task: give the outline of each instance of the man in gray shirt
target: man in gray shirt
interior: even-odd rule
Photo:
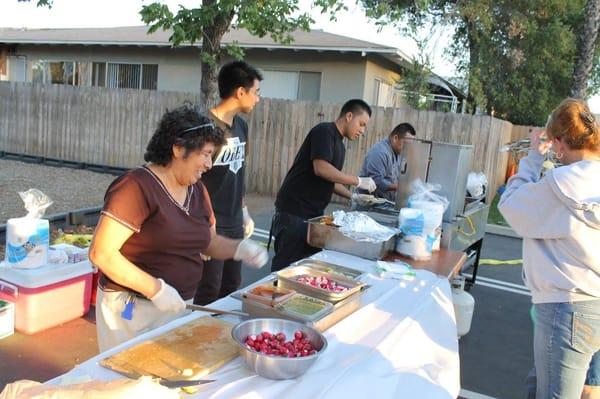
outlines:
[[[397,182],[401,164],[403,160],[400,155],[403,147],[403,140],[413,138],[416,134],[414,127],[408,123],[401,123],[394,128],[388,137],[375,144],[367,153],[360,172],[358,176],[367,176],[373,178],[376,184],[377,188],[373,194],[377,197],[385,198],[391,201],[395,201],[395,197],[398,186]]]

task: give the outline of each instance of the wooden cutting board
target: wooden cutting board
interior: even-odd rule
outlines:
[[[153,375],[172,380],[188,379],[192,377],[198,378],[208,374],[238,356],[239,348],[231,336],[232,324],[214,317],[202,317],[168,332],[151,340],[146,341],[103,360],[99,363],[103,366],[125,375]],[[176,368],[183,370],[191,369],[193,374],[185,377],[177,373]]]

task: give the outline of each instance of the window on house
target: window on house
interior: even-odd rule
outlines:
[[[297,100],[314,101],[319,101],[320,97],[320,93],[321,73],[309,72],[300,72],[299,75],[298,93]]]
[[[319,101],[320,97],[321,72],[302,72],[282,71],[262,70],[264,80],[261,83],[261,96],[266,97],[294,100]]]
[[[39,60],[32,65],[32,82],[36,83],[61,84],[79,86],[89,86],[89,62],[63,61],[53,61]]]
[[[106,85],[106,63],[100,63],[94,62],[92,66],[92,86],[105,87]]]
[[[383,107],[391,106],[393,102],[393,89],[392,85],[378,78],[375,79],[374,90],[373,103],[377,106],[385,106]]]
[[[116,88],[125,88],[155,90],[157,89],[158,69],[158,65],[154,64],[135,64],[113,63],[93,63],[92,70],[92,86]]]

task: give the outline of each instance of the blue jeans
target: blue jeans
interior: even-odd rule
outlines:
[[[584,385],[600,386],[600,300],[582,302],[568,303],[546,303],[534,305],[534,350],[536,382],[532,384],[532,375],[528,378],[530,385],[530,397],[533,397],[531,390],[535,391],[535,398],[540,399],[558,398],[565,399],[579,399]]]

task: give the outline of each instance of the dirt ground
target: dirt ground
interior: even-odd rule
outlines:
[[[4,224],[9,218],[26,216],[26,211],[18,192],[27,190],[31,188],[35,188],[41,191],[52,199],[53,203],[46,211],[46,215],[55,214],[77,209],[101,206],[103,202],[103,197],[107,187],[115,179],[114,175],[93,172],[86,170],[57,167],[41,164],[36,164],[4,159],[0,159],[0,224]]]

